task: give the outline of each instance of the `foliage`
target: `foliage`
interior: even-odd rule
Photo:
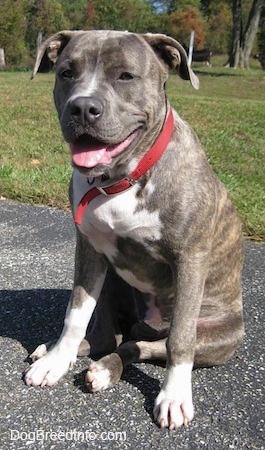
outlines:
[[[170,35],[187,44],[192,30],[196,31],[195,32],[195,48],[199,49],[203,48],[207,25],[202,16],[200,12],[197,8],[190,6],[185,6],[185,7],[175,12],[171,13],[170,18],[170,23],[169,27]]]
[[[118,0],[110,2],[109,0],[90,0],[87,5],[86,12],[86,18],[84,24],[84,28],[89,29],[93,29],[97,28],[102,29],[115,29],[126,30],[136,32],[154,31],[156,18],[152,10],[150,2],[139,0]]]
[[[183,9],[187,7],[191,7],[195,8],[200,9],[200,0],[172,0],[170,1],[169,12],[177,11]]]
[[[10,0],[1,0],[0,11],[0,47],[5,49],[7,64],[15,64],[17,65],[23,63],[26,57],[25,35],[26,31],[27,23],[24,11],[24,5],[23,0],[12,1],[12,6]]]
[[[233,22],[232,29],[232,34],[228,59],[226,67],[232,67],[237,68],[239,67],[249,69],[250,67],[249,61],[258,30],[263,4],[264,6],[264,0],[252,0],[250,5],[250,0],[246,0],[246,3],[252,7],[246,11],[244,2],[243,4],[241,0],[232,0],[232,18]]]
[[[31,0],[26,2],[26,12],[28,19],[27,24],[28,22],[26,38],[29,49],[35,51],[36,45],[36,40],[38,32],[42,32],[43,37],[45,38],[61,29],[66,29],[69,27],[69,23],[64,14],[62,6],[59,1],[53,0]]]
[[[87,5],[89,0],[58,0],[61,5],[63,9],[65,17],[68,19],[70,29],[74,29],[78,30],[83,29],[84,20],[85,14],[86,16]]]
[[[208,10],[208,28],[206,38],[206,45],[211,48],[214,53],[222,53],[224,54],[228,52],[231,38],[232,22],[231,11],[231,7],[225,2],[220,1],[218,2],[213,2],[209,5]]]
[[[188,44],[191,30],[195,29],[195,50],[205,46],[210,47],[214,53],[227,53],[231,48],[233,24],[232,6],[235,1],[225,0],[89,0],[0,0],[0,47],[4,47],[7,65],[16,66],[29,63],[28,56],[35,57],[37,34],[41,31],[44,38],[58,30],[66,28],[75,29],[104,29],[108,28],[126,30],[134,32],[158,32],[168,34]],[[259,2],[263,0],[238,0],[241,6],[241,15],[244,32],[254,2]],[[250,45],[254,45],[254,53],[258,53],[258,47],[256,41]]]

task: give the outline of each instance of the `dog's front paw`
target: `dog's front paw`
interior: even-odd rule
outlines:
[[[69,349],[63,349],[56,346],[52,348],[49,352],[45,354],[45,349],[45,345],[38,347],[39,351],[35,354],[35,351],[33,355],[35,362],[27,368],[24,374],[24,380],[27,386],[33,386],[42,386],[41,387],[54,385],[68,370],[71,365],[73,365],[77,358],[69,356]],[[41,354],[44,354],[42,357]]]
[[[192,398],[191,373],[191,369],[189,364],[185,364],[169,369],[167,372],[165,380],[161,390],[155,401],[154,411],[153,411],[155,419],[162,428],[167,427],[171,430],[176,429],[183,425],[187,426],[189,422],[193,419],[194,413]]]
[[[86,376],[85,382],[89,391],[93,393],[99,391],[104,390],[113,386],[119,381],[123,370],[122,362],[118,354],[113,353],[100,359],[99,361],[91,363],[88,369]]]
[[[173,398],[175,396],[168,396],[165,391],[162,390],[155,401],[154,414],[155,419],[162,428],[167,427],[171,430],[176,429],[183,425],[187,426],[189,422],[193,419],[194,414],[192,400],[191,398],[187,398],[182,400]]]

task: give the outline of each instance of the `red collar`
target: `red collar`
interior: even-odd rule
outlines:
[[[83,216],[88,205],[94,198],[101,194],[108,195],[116,194],[126,190],[129,188],[156,163],[164,152],[170,141],[174,130],[174,122],[172,109],[170,109],[169,113],[164,125],[161,133],[154,144],[139,162],[137,166],[128,176],[117,182],[113,182],[112,184],[108,184],[104,183],[103,186],[95,187],[89,190],[82,198],[77,208],[75,215],[75,223],[79,225],[82,223]]]

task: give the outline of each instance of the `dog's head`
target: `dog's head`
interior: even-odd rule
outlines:
[[[90,176],[98,176],[105,172],[128,163],[134,152],[144,153],[159,134],[167,112],[167,102],[165,94],[165,84],[169,69],[175,68],[182,79],[189,80],[196,90],[199,86],[199,81],[188,65],[185,50],[176,40],[162,34],[149,34],[139,35],[127,32],[111,31],[62,31],[49,38],[39,50],[33,72],[33,76],[38,72],[48,72],[56,62],[56,80],[54,92],[54,98],[64,138],[70,145],[73,163],[76,168]]]

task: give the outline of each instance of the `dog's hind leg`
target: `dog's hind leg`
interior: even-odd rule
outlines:
[[[116,350],[116,351],[100,359],[99,361],[91,363],[88,369],[85,382],[90,392],[95,392],[109,388],[116,384],[120,380],[124,367],[134,362],[138,362],[148,360],[161,360],[166,361],[166,339],[160,339],[162,340],[152,342],[146,341],[131,341],[121,344]]]
[[[242,314],[241,312],[235,313],[229,312],[231,313],[225,313],[219,316],[199,318],[197,326],[197,337],[195,351],[194,367],[206,367],[223,364],[225,362],[232,356],[243,340],[244,332],[244,328]]]
[[[207,367],[222,364],[228,360],[242,341],[244,332],[243,326],[243,322],[241,313],[228,313],[218,317],[212,317],[200,318],[197,325],[197,337],[195,351],[194,367]],[[86,375],[86,383],[89,391],[94,392],[106,389],[114,385],[120,380],[124,367],[131,363],[149,360],[167,361],[166,338],[160,340],[151,342],[147,341],[130,341],[121,345],[112,353],[91,364]]]

